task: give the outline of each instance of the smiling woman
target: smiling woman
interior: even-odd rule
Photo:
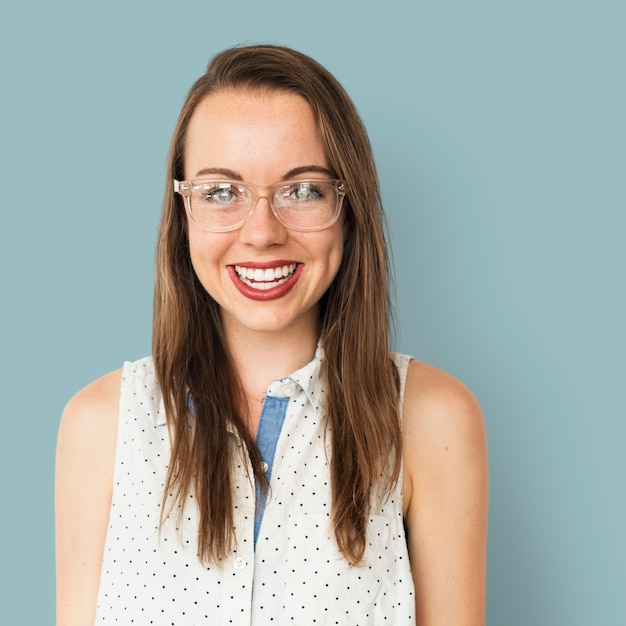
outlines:
[[[210,172],[228,172],[232,181],[244,181],[264,190],[264,194],[241,193],[234,210],[221,215],[225,188],[228,202],[237,187],[236,183],[227,184],[213,178],[201,185],[196,181],[193,186],[222,189],[218,201],[204,193],[199,201],[190,193],[188,200],[190,256],[195,273],[207,293],[220,305],[222,322],[228,341],[242,341],[246,330],[273,332],[273,342],[279,333],[289,333],[314,347],[318,337],[318,302],[334,279],[342,258],[346,221],[332,180],[320,181],[317,188],[310,179],[323,173],[333,178],[311,108],[302,96],[290,92],[240,89],[221,90],[207,96],[196,108],[190,119],[185,150],[185,177],[189,179],[208,176]],[[318,191],[325,188],[324,201],[299,200],[300,209],[295,207],[295,194],[305,189]],[[275,268],[280,268],[281,282],[275,285]],[[282,267],[294,268],[283,277]],[[309,222],[313,228],[302,228],[299,224]],[[297,220],[296,228],[287,220]]]
[[[452,377],[389,349],[388,259],[379,189],[369,142],[354,105],[340,85],[322,66],[303,54],[276,45],[234,48],[217,55],[188,95],[173,136],[158,245],[152,355],[90,384],[68,403],[59,434],[57,469],[57,529],[58,625],[67,626],[92,623],[231,624],[484,624],[487,477],[485,440],[480,410],[470,392]]]

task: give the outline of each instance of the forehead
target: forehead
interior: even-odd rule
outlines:
[[[218,133],[222,130],[231,132],[235,130],[257,130],[269,124],[278,130],[287,123],[307,131],[314,129],[317,133],[317,125],[312,108],[302,96],[288,91],[235,89],[226,89],[205,96],[194,109],[189,123],[188,134],[196,132],[207,132]]]
[[[209,94],[196,107],[190,119],[185,142],[185,167],[187,176],[193,173],[186,171],[197,166],[224,167],[239,169],[256,161],[269,161],[290,168],[308,163],[328,167],[327,158],[312,108],[304,98],[292,92],[263,90],[229,89]]]

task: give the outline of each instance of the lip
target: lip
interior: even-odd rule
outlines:
[[[235,265],[230,265],[226,267],[233,283],[240,293],[251,300],[262,301],[274,300],[285,296],[295,285],[302,273],[305,264],[292,261],[278,260],[269,262],[251,262],[237,263],[236,265],[250,269],[269,269],[289,265],[295,263],[296,267],[295,271],[283,282],[269,289],[264,290],[256,289],[241,280],[235,269]]]
[[[233,268],[235,265],[252,269],[267,269],[279,267],[286,265],[294,264],[299,265],[299,263],[293,260],[289,260],[277,259],[279,260],[265,261],[255,261],[239,262],[232,264]]]

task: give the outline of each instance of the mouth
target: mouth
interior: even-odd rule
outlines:
[[[263,291],[266,291],[287,282],[294,274],[297,267],[297,263],[291,263],[280,266],[264,268],[258,268],[246,267],[238,265],[233,266],[239,279],[249,287]]]
[[[265,301],[279,298],[287,294],[293,287],[302,273],[305,264],[300,263],[279,261],[272,265],[252,263],[244,265],[234,265],[228,266],[229,273],[234,284],[241,294],[252,300]]]

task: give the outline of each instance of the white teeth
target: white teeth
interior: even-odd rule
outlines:
[[[295,262],[287,265],[264,269],[258,268],[251,268],[235,265],[235,270],[240,279],[248,285],[260,290],[267,290],[286,281],[289,276],[295,272],[296,266]]]

